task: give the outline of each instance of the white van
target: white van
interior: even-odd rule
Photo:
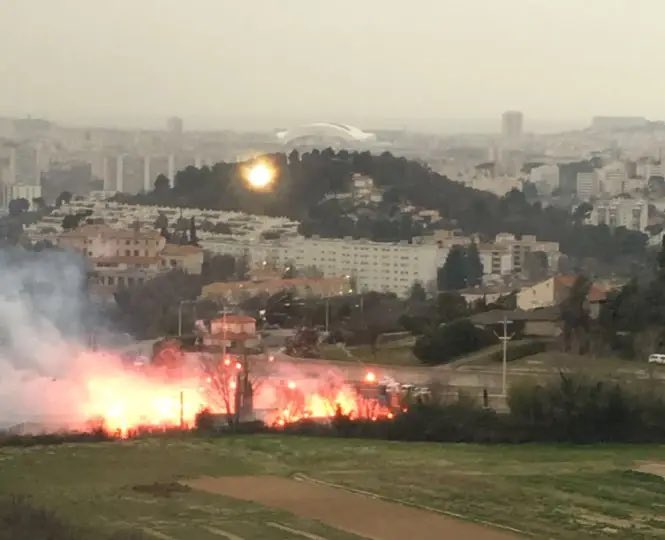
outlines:
[[[651,354],[648,359],[648,363],[653,364],[661,364],[665,365],[665,354]]]

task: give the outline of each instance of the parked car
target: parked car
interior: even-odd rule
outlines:
[[[665,365],[665,354],[651,354],[648,359],[649,364],[658,364]]]

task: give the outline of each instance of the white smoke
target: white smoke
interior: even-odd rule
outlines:
[[[0,250],[0,427],[25,422],[53,423],[61,421],[74,410],[79,391],[73,376],[76,361],[80,362],[80,354],[86,343],[85,323],[90,315],[85,293],[86,275],[82,260],[70,253],[51,250],[34,253],[18,249]]]

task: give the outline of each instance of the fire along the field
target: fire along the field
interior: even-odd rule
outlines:
[[[88,425],[103,427],[106,431],[119,437],[127,437],[139,432],[175,428],[193,428],[198,413],[205,411],[222,418],[242,420],[260,420],[273,427],[279,427],[305,419],[330,419],[340,414],[351,418],[372,420],[389,419],[405,409],[405,388],[371,370],[365,373],[362,381],[346,381],[338,371],[328,369],[308,373],[290,361],[267,356],[239,357],[228,355],[183,354],[178,351],[169,351],[166,362],[164,349],[153,362],[124,363],[123,369],[104,369],[85,375],[80,403],[80,417],[87,419]]]

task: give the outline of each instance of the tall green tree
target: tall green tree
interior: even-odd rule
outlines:
[[[467,284],[467,262],[465,248],[457,245],[452,247],[443,266],[438,273],[438,285],[440,290],[459,290],[465,288]]]
[[[409,296],[410,301],[415,302],[423,302],[427,300],[427,296],[424,286],[419,282],[414,282],[411,288]]]
[[[477,244],[473,243],[466,248],[466,282],[467,286],[477,286],[482,283],[483,273],[483,266],[480,260]]]
[[[591,287],[591,283],[585,276],[579,275],[570,290],[566,299],[562,302],[560,307],[563,326],[563,332],[564,346],[565,350],[570,351],[574,342],[577,342],[577,352],[582,353],[586,351],[591,320],[587,300],[589,291]]]

